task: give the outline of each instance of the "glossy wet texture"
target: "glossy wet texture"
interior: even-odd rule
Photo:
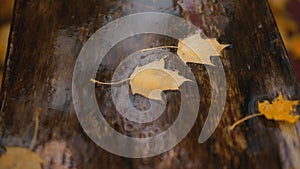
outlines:
[[[50,0],[40,1],[32,0],[28,1],[18,0],[16,4],[15,13],[10,41],[10,47],[1,95],[0,140],[3,145],[27,147],[30,143],[34,129],[34,113],[37,107],[41,107],[43,111],[40,115],[40,128],[35,151],[44,152],[47,146],[54,142],[62,142],[67,145],[72,166],[76,164],[76,168],[146,168],[184,168],[296,168],[300,166],[298,162],[300,158],[299,124],[292,125],[256,118],[247,122],[231,132],[226,129],[238,119],[256,111],[253,103],[263,97],[275,98],[280,91],[287,99],[300,99],[297,83],[287,58],[274,21],[266,2],[261,0],[243,1],[201,1],[185,0],[181,1],[171,0],[160,1],[156,0],[92,1],[77,0],[71,1]],[[82,47],[90,36],[101,27],[113,20],[132,13],[154,11],[170,13],[185,18],[201,28],[208,37],[217,38],[220,43],[233,45],[225,49],[221,58],[224,66],[227,80],[227,103],[220,124],[215,132],[207,142],[199,144],[197,140],[206,118],[209,107],[219,103],[210,102],[210,83],[208,75],[203,65],[189,64],[198,84],[201,98],[198,119],[188,136],[173,149],[161,155],[145,159],[135,159],[123,158],[109,153],[94,144],[81,128],[73,108],[71,88],[73,68],[78,54]],[[176,118],[176,111],[180,96],[175,92],[167,92],[167,96],[171,98],[166,109],[167,113],[161,118],[163,125],[157,125],[140,127],[125,121],[116,113],[111,102],[103,102],[104,98],[109,96],[109,87],[95,87],[99,106],[106,104],[103,108],[107,121],[119,131],[131,135],[146,137],[160,132],[168,127],[170,121]],[[138,48],[156,45],[176,44],[176,40],[166,38],[162,36],[144,36],[130,39],[130,43],[124,43],[116,50],[108,54],[105,59],[106,66],[100,67],[97,77],[109,82],[114,70],[126,55]],[[131,96],[133,102],[142,109],[147,106],[147,102],[138,96]],[[61,152],[60,157],[67,153]],[[145,132],[138,135],[139,131]]]

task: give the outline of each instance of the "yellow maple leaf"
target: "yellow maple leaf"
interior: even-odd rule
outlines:
[[[180,85],[181,85],[186,81],[191,81],[191,80],[179,75],[178,72],[172,71],[164,68],[165,62],[164,63],[164,58],[163,58],[158,61],[154,61],[147,64],[141,67],[137,66],[132,73],[129,78],[118,82],[107,83],[98,81],[94,79],[91,79],[92,82],[102,85],[113,85],[123,83],[123,82],[130,81],[130,85],[132,93],[133,94],[139,94],[150,99],[163,101],[161,100],[163,100],[161,96],[162,91],[173,90],[179,90]]]
[[[131,89],[133,94],[140,94],[148,98],[156,100],[162,100],[161,96],[161,92],[167,90],[179,90],[179,86],[186,81],[192,81],[179,75],[178,72],[171,71],[164,68],[165,62],[164,64],[164,59],[160,59],[159,61],[154,61],[145,65],[140,67],[138,65],[133,72],[130,77],[130,83]]]
[[[40,157],[30,150],[26,148],[18,147],[4,147],[6,148],[6,152],[0,156],[0,168],[3,169],[41,169],[41,164],[43,161]]]
[[[35,123],[35,129],[33,138],[29,149],[20,147],[5,147],[6,151],[0,157],[0,169],[41,169],[41,164],[43,161],[38,155],[31,151],[34,145],[34,143],[36,139],[38,130],[39,118],[39,114],[41,111],[40,107],[36,112],[35,115],[36,120]]]
[[[185,63],[189,62],[192,63],[205,64],[209,65],[213,65],[213,64],[210,59],[211,56],[220,56],[221,51],[228,46],[230,45],[226,44],[220,44],[215,38],[211,39],[204,39],[199,35],[201,34],[195,34],[191,36],[179,41],[178,43],[178,47],[177,54]]]
[[[284,99],[281,93],[280,93],[278,97],[271,102],[266,100],[261,102],[258,102],[258,109],[260,113],[253,114],[245,117],[235,122],[230,128],[230,130],[233,130],[236,126],[245,121],[252,118],[259,116],[264,116],[269,120],[281,121],[285,121],[293,124],[297,122],[299,120],[300,116],[298,115],[294,115],[292,114],[297,112],[295,107],[299,104],[299,100],[292,101]]]
[[[214,38],[208,39],[210,38],[204,39],[203,39],[199,33],[178,41],[178,46],[161,46],[150,48],[140,50],[143,52],[146,51],[163,48],[176,48],[177,50],[177,54],[181,59],[183,62],[188,63],[196,63],[201,64],[212,65],[213,67],[213,64],[210,59],[211,56],[220,56],[223,49],[231,45],[227,44],[221,44]]]
[[[286,100],[284,99],[281,93],[280,93],[278,97],[272,102],[270,102],[266,100],[262,102],[258,102],[258,109],[267,119],[271,120],[282,121],[286,121],[290,123],[294,123],[298,121],[299,117],[299,115],[291,115],[291,113],[296,113],[295,105],[296,107],[299,103],[299,101],[298,100],[294,101]]]

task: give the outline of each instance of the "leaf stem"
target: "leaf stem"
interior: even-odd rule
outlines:
[[[157,46],[159,47],[147,48],[140,50],[142,52],[149,51],[157,49],[170,48],[178,49],[178,46]]]
[[[128,79],[120,80],[122,81],[107,83],[109,82],[103,82],[93,79],[89,79],[94,83],[96,83],[102,85],[115,85],[123,83],[132,79],[133,78],[126,78]]]
[[[261,116],[264,114],[260,113],[255,113],[257,114],[253,114],[245,117],[235,122],[229,129],[231,131],[232,130],[238,125],[244,122],[245,121],[255,117]]]
[[[35,113],[35,129],[33,137],[30,145],[29,148],[31,150],[33,149],[35,142],[37,138],[38,131],[39,125],[39,114],[41,113],[42,109],[40,108],[39,107]]]

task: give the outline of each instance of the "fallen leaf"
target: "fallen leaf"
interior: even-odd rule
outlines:
[[[156,100],[162,100],[161,93],[162,91],[171,90],[179,90],[179,86],[186,81],[192,81],[179,75],[178,72],[171,71],[164,68],[165,63],[163,58],[158,61],[154,61],[145,65],[140,67],[138,66],[136,67],[130,77],[130,84],[132,92],[132,94],[140,94],[145,97]]]
[[[278,97],[274,100],[272,102],[265,100],[261,102],[258,102],[258,109],[260,113],[253,114],[245,117],[235,122],[230,128],[230,130],[232,130],[238,125],[245,121],[258,116],[264,116],[269,120],[281,121],[285,121],[290,123],[293,124],[297,122],[299,120],[300,116],[298,115],[292,115],[297,112],[295,107],[299,104],[299,100],[292,101],[284,99],[281,93],[280,93]]]
[[[294,123],[298,121],[299,117],[299,115],[291,115],[291,113],[296,113],[295,105],[296,107],[299,103],[299,101],[298,100],[294,101],[286,100],[284,99],[281,93],[280,93],[278,97],[272,102],[270,102],[266,100],[258,103],[258,108],[261,113],[268,119],[271,120],[282,121],[286,121],[293,124]]]
[[[178,42],[178,46],[177,55],[186,63],[188,62],[202,64],[213,65],[213,64],[210,59],[211,56],[219,56],[221,55],[221,51],[228,46],[230,45],[226,44],[221,44],[215,39],[204,39],[199,35],[201,34],[195,34]]]
[[[41,164],[43,161],[38,155],[31,151],[34,145],[37,136],[39,123],[39,115],[41,111],[40,107],[35,113],[35,119],[36,119],[34,135],[29,149],[20,147],[5,147],[6,151],[0,156],[0,169],[41,169]]]
[[[43,160],[40,157],[30,150],[26,148],[18,147],[4,147],[6,148],[6,152],[0,156],[0,169],[41,169],[41,164]]]

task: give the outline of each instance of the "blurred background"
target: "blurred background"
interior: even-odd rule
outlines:
[[[4,64],[7,47],[10,27],[12,17],[13,5],[14,1],[12,0],[0,0],[0,86],[2,83],[2,76],[4,68]]]
[[[300,0],[268,0],[279,28],[282,37],[285,45],[288,52],[289,57],[298,80],[300,83]],[[0,0],[0,83],[2,80],[2,76],[4,68],[4,63],[7,49],[8,39],[12,15],[14,0]]]

